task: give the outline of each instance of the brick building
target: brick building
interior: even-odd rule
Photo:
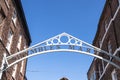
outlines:
[[[106,0],[104,8],[99,21],[98,26],[97,32],[93,42],[93,45],[102,49],[103,50],[107,51],[110,54],[120,57],[120,50],[118,50],[120,47],[120,0]],[[92,63],[89,69],[87,74],[88,76],[88,80],[120,80],[120,70],[116,68],[108,63],[107,63],[102,60],[95,58],[94,58]],[[117,64],[120,64],[120,62],[117,61],[111,57],[106,55],[102,53],[97,52],[94,54],[96,54],[105,58]]]
[[[19,0],[0,0],[0,68],[3,68],[3,55],[4,55],[8,56],[26,48],[30,45],[31,41],[29,32],[25,18],[21,3],[21,1]],[[26,61],[28,60],[23,60],[25,61],[22,61],[15,65],[9,68],[5,71],[4,71],[0,77],[1,78],[3,78],[0,80],[26,80],[25,74],[26,70]],[[23,56],[27,55],[27,53],[26,53],[22,54],[24,55],[20,55]],[[17,56],[16,59],[20,57],[20,56]],[[12,62],[12,61],[13,60],[9,61]]]

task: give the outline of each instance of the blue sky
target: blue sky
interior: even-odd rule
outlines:
[[[92,43],[93,40],[96,32],[99,19],[104,6],[105,0],[22,0],[22,3],[26,18],[27,22],[30,32],[32,41],[31,46],[47,39],[57,35],[63,32],[65,32],[74,36],[80,39],[89,43]],[[61,52],[63,53],[57,52],[59,53],[49,53],[41,55],[36,56],[28,59],[27,70],[26,74],[28,79],[29,80],[58,80],[63,77],[67,77],[70,80],[87,80],[87,72],[90,66],[91,62],[93,58],[91,56],[75,53],[69,53]]]

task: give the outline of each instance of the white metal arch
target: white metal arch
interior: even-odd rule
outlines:
[[[3,69],[1,69],[1,72],[5,71],[8,68],[21,61],[30,57],[35,56],[41,54],[55,52],[75,52],[77,53],[89,55],[100,59],[108,63],[109,63],[119,69],[120,69],[120,66],[103,57],[93,53],[98,52],[102,54],[105,54],[117,60],[118,61],[120,61],[120,58],[111,54],[92,45],[81,40],[66,33],[61,33],[63,34],[60,34],[56,36],[44,41],[37,44],[33,46],[19,52],[9,56],[4,56],[4,59],[5,61]],[[24,53],[26,52],[30,53],[29,54],[25,56],[20,56],[22,55],[26,54]],[[13,62],[11,63],[9,63],[9,60],[13,60]],[[19,57],[17,60],[16,57]]]

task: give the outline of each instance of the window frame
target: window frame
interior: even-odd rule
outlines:
[[[112,78],[112,80],[118,80],[116,70],[114,69],[111,74]]]
[[[109,55],[110,54],[112,54],[112,45],[110,40],[109,39],[107,46]],[[110,57],[110,61],[112,59],[111,55]]]
[[[105,29],[106,32],[108,29],[108,22],[106,18],[104,25]]]
[[[15,64],[13,67],[12,77],[15,79],[16,77],[16,75],[18,64]]]
[[[21,66],[20,71],[22,75],[23,73],[24,65],[25,61],[23,61],[25,60],[21,61]]]
[[[13,36],[13,32],[11,28],[10,27],[7,37],[8,35],[6,47],[10,54],[10,50],[12,42]],[[11,34],[11,35],[10,36],[10,34]]]
[[[17,21],[17,14],[16,9],[14,9],[12,17],[12,21],[15,27],[16,27]]]
[[[18,50],[22,49],[21,48],[22,40],[22,35],[20,33],[17,45]]]

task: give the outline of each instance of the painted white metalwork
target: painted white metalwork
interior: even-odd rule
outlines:
[[[107,69],[110,64],[111,63],[107,63],[107,64],[102,74],[99,79],[100,80],[101,80],[101,79],[105,73]],[[113,55],[115,56],[120,50],[120,47],[116,49]]]
[[[111,54],[109,54],[109,53],[94,46],[79,39],[68,34],[64,32],[64,33],[58,35],[49,39],[39,43],[33,46],[19,52],[6,57],[5,60],[6,58],[5,62],[7,63],[6,65],[8,66],[5,66],[5,68],[1,70],[1,72],[14,65],[21,61],[30,57],[35,56],[41,54],[49,53],[54,52],[75,52],[77,53],[89,55],[100,59],[106,62],[107,62],[112,65],[120,69],[120,66],[112,62],[111,61],[104,58],[103,57],[93,53],[98,52],[102,53],[100,54],[105,54],[117,60],[118,61],[120,61],[120,59],[117,57]],[[21,55],[26,53],[27,51],[28,53],[29,54],[23,57],[19,56]],[[12,63],[8,63],[10,61],[8,60],[13,60],[13,62]],[[15,56],[16,58],[18,55],[20,58],[16,60]],[[14,59],[15,57],[15,61]]]

